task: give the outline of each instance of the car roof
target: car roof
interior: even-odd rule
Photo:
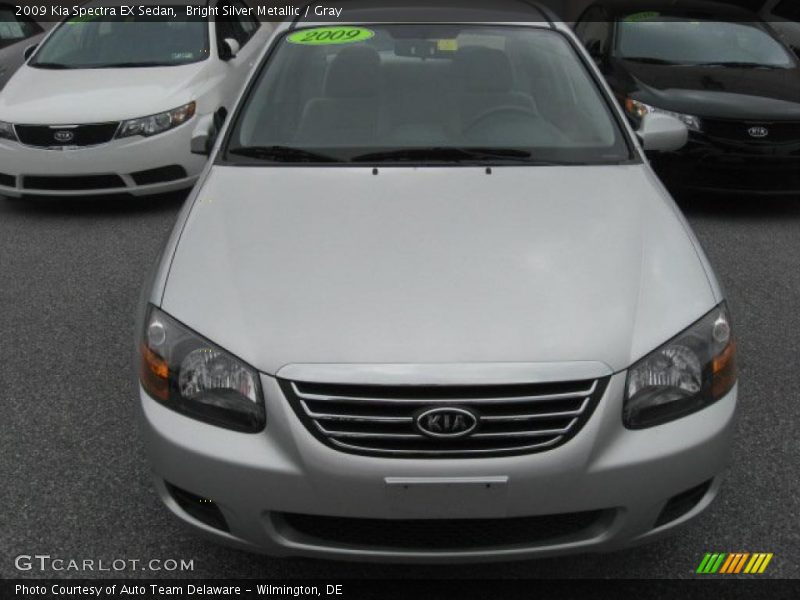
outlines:
[[[131,4],[126,0],[89,0],[85,2],[77,4],[77,6],[86,7],[109,7],[130,6]],[[151,6],[185,6],[189,5],[198,6],[206,6],[215,0],[161,0],[157,3],[155,3]],[[142,4],[143,8],[148,5]]]
[[[547,7],[534,0],[496,0],[468,3],[460,0],[342,0],[335,5],[343,9],[342,20],[334,21],[313,16],[313,7],[324,7],[328,5],[324,0],[313,0],[301,8],[302,15],[292,21],[283,23],[278,29],[284,29],[313,23],[315,26],[347,23],[427,23],[516,23],[549,28],[568,29]],[[306,6],[311,7],[308,18],[304,17]]]
[[[719,18],[725,20],[738,20],[742,21],[759,20],[757,14],[737,5],[706,0],[600,0],[591,4],[590,6],[602,6],[608,11],[611,17],[615,17],[652,11],[678,15],[685,14]]]

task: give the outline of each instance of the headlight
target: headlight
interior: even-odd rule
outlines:
[[[700,118],[696,116],[684,114],[658,108],[630,98],[625,99],[625,108],[627,113],[638,120],[641,120],[646,114],[656,113],[669,115],[681,120],[691,131],[700,132],[702,129],[702,123]]]
[[[633,365],[628,371],[623,412],[623,424],[630,429],[640,429],[657,425],[679,418],[704,408],[727,394],[736,382],[736,348],[727,309],[723,303],[682,333]]]
[[[0,138],[5,139],[9,139],[17,142],[17,138],[12,124],[0,121]]]
[[[140,135],[146,137],[158,134],[178,126],[187,121],[195,114],[196,105],[194,101],[169,111],[145,117],[128,120],[123,122],[117,135],[118,138]]]
[[[265,409],[257,372],[245,363],[192,331],[152,305],[148,311],[139,346],[140,354],[140,366],[139,373],[141,385],[151,397],[170,408],[202,421],[243,432],[259,432],[266,426]]]

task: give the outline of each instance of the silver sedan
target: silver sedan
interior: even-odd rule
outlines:
[[[729,452],[737,396],[734,339],[722,291],[692,231],[646,161],[643,150],[675,150],[688,138],[684,124],[667,115],[651,115],[633,132],[590,59],[566,26],[528,8],[530,23],[475,23],[473,12],[449,23],[388,24],[373,14],[347,24],[287,23],[276,31],[222,132],[206,119],[195,126],[193,148],[212,155],[144,290],[137,348],[142,425],[159,495],[174,515],[218,541],[273,554],[360,560],[440,562],[502,560],[611,549],[653,539],[701,515],[717,494]]]

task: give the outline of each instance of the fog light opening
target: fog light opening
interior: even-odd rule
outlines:
[[[662,510],[657,519],[654,526],[656,528],[676,520],[688,513],[697,506],[704,497],[710,488],[712,480],[710,479],[705,482],[670,498]]]
[[[168,482],[165,482],[167,489],[172,497],[181,508],[188,514],[195,519],[213,528],[227,532],[229,531],[229,527],[225,518],[218,506],[211,500],[197,495],[176,486]]]

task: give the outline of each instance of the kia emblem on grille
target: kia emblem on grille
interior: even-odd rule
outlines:
[[[769,134],[769,130],[765,127],[755,126],[757,127],[752,127],[748,129],[749,135],[754,138],[766,138]]]
[[[419,432],[430,437],[439,438],[454,438],[467,436],[475,430],[478,424],[478,417],[471,411],[462,408],[446,407],[439,407],[425,410],[415,416],[415,426]]]
[[[53,135],[55,141],[62,143],[66,143],[70,142],[74,140],[75,136],[74,132],[69,130],[57,130]]]

